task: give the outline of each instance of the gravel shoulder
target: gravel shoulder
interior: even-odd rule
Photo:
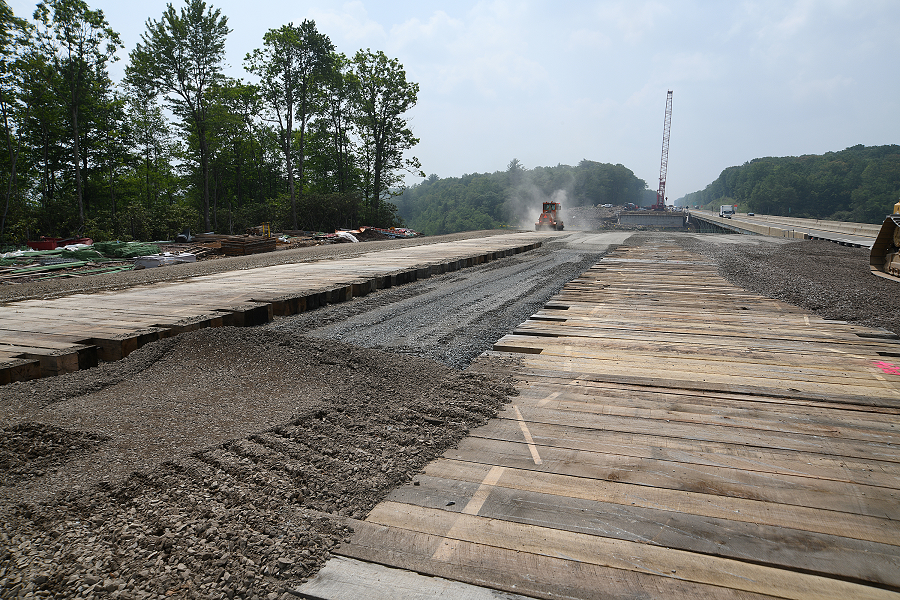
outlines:
[[[900,284],[872,275],[869,271],[869,249],[849,247],[826,241],[789,241],[753,236],[709,236],[695,235],[676,238],[687,250],[698,253],[716,262],[720,274],[729,281],[748,290],[806,309],[830,320],[844,321],[887,330],[900,336]]]
[[[0,597],[82,598],[282,598],[322,566],[332,548],[350,535],[352,525],[396,486],[413,479],[423,466],[495,414],[515,392],[508,362],[476,357],[494,341],[533,313],[566,282],[590,267],[612,244],[662,237],[716,262],[723,277],[750,290],[807,308],[828,318],[899,330],[897,285],[868,274],[867,251],[821,242],[788,242],[759,237],[644,233],[593,243],[578,234],[531,252],[401,287],[254,328],[217,328],[184,334],[143,347],[124,360],[66,376],[0,386]],[[358,244],[299,250],[293,260],[313,260],[314,252],[359,252]],[[46,287],[23,292],[40,297],[74,292]],[[250,268],[260,257],[230,264]],[[118,286],[138,284],[130,280],[107,284]],[[394,243],[371,242],[374,250]]]

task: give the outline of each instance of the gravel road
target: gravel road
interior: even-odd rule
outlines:
[[[854,321],[898,331],[897,284],[872,277],[867,270],[867,251],[821,242],[790,242],[757,237],[652,233],[573,233],[540,249],[274,322],[264,327],[206,329],[144,346],[124,360],[65,376],[2,386],[0,397],[0,597],[159,598],[292,598],[290,591],[321,567],[333,547],[349,536],[354,519],[362,518],[390,489],[415,477],[424,464],[458,442],[470,429],[490,419],[515,391],[504,362],[475,357],[537,309],[566,281],[580,274],[618,243],[638,244],[652,237],[673,241],[718,263],[723,276],[749,289],[809,308],[829,318]],[[300,250],[294,260],[313,260],[316,252],[360,252],[352,245]],[[38,297],[74,291],[45,287],[15,292]],[[240,269],[284,256],[231,262]],[[113,279],[95,285],[121,287],[137,282]],[[153,277],[189,276],[158,271]]]
[[[607,250],[627,239],[631,233],[612,233],[588,236],[575,233],[564,238],[548,240],[537,250],[491,262],[478,269],[467,269],[417,282],[309,313],[304,313],[276,321],[268,327],[277,331],[335,340],[361,347],[380,349],[429,358],[462,370],[476,357],[491,347],[493,343],[536,312],[569,281],[596,264]]]

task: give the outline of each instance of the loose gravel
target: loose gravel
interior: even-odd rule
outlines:
[[[838,320],[887,330],[900,336],[900,283],[872,275],[869,270],[869,249],[844,246],[826,241],[799,241],[783,242],[777,239],[752,236],[696,236],[675,237],[687,250],[698,253],[715,261],[722,276],[734,284],[768,297],[801,307],[830,320]],[[644,238],[634,237],[630,244]]]
[[[185,334],[143,347],[124,360],[64,376],[0,387],[0,597],[117,598],[127,599],[206,598],[285,599],[328,558],[331,550],[350,536],[353,525],[395,486],[413,479],[423,466],[494,415],[515,391],[505,362],[473,356],[534,312],[563,283],[596,262],[602,250],[581,251],[554,242],[537,251],[419,282],[254,329],[218,328]],[[628,239],[629,246],[647,239],[670,241],[715,261],[724,277],[753,291],[803,306],[824,316],[897,330],[897,285],[868,274],[867,251],[821,242],[787,242],[756,237],[651,233]],[[45,289],[26,293],[65,294],[73,289]],[[360,251],[349,245],[336,247],[338,252]]]
[[[595,249],[587,253],[568,247],[565,241],[549,239],[537,250],[494,261],[476,269],[467,269],[434,277],[315,311],[281,319],[268,326],[275,330],[296,335],[305,334],[324,339],[332,339],[360,346],[429,358],[455,368],[465,369],[473,359],[492,347],[495,341],[512,330],[536,312],[567,283],[594,265],[603,255]]]
[[[226,327],[189,333],[138,350],[125,360],[71,376],[3,386],[2,459],[5,469],[0,494],[0,595],[5,598],[41,596],[99,598],[281,598],[322,566],[332,548],[351,534],[346,519],[361,518],[390,490],[413,477],[428,462],[459,441],[469,430],[493,417],[514,390],[510,382],[476,370],[461,372],[430,360],[280,333],[262,328],[243,329]]]

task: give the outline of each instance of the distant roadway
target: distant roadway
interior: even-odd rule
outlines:
[[[712,222],[739,227],[743,224],[760,227],[777,228],[786,232],[792,231],[806,234],[811,238],[827,240],[846,245],[858,246],[871,248],[881,225],[858,223],[828,221],[765,215],[758,215],[750,216],[746,213],[736,213],[729,219],[720,218],[716,212],[696,209],[689,209],[690,214],[706,219]],[[791,237],[787,235],[782,237]]]

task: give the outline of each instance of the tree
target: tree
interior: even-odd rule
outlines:
[[[299,27],[290,23],[278,29],[271,29],[264,36],[264,46],[247,55],[245,61],[247,70],[260,78],[260,91],[269,114],[269,120],[277,124],[280,142],[285,159],[294,229],[298,227],[293,161],[294,147],[294,117],[300,122],[297,142],[298,172],[302,190],[307,125],[312,115],[317,81],[328,72],[328,61],[334,48],[329,38],[316,30],[314,21],[304,20]]]
[[[22,138],[22,123],[28,119],[31,107],[24,101],[23,80],[23,71],[27,69],[28,61],[22,50],[29,47],[32,39],[32,30],[25,21],[15,16],[5,0],[0,0],[0,115],[2,122],[4,143],[8,160],[8,171],[3,212],[0,216],[0,247],[5,239],[6,222],[12,198],[17,186],[17,170],[20,154]]]
[[[319,152],[315,158],[319,164],[320,185],[328,188],[328,192],[344,195],[356,192],[356,171],[354,161],[354,145],[351,135],[354,113],[354,100],[357,96],[358,81],[352,72],[350,62],[345,55],[334,53],[330,61],[331,69],[321,87],[319,103],[321,107],[322,118],[316,121],[316,133],[319,139]]]
[[[525,170],[521,162],[518,158],[514,158],[508,163],[506,172],[508,176],[508,183],[513,188],[521,184],[525,173]]]
[[[414,157],[404,161],[404,152],[417,144],[419,140],[413,136],[404,114],[415,105],[419,88],[418,84],[407,81],[404,69],[396,59],[390,59],[381,51],[376,52],[359,50],[353,58],[354,73],[358,81],[356,123],[362,142],[365,176],[364,198],[371,217],[377,221],[388,217],[382,209],[382,200],[393,195],[392,188],[400,182],[399,170],[405,170],[425,176],[418,160]]]
[[[131,63],[125,72],[130,85],[166,96],[175,112],[182,120],[186,128],[192,129],[198,138],[200,163],[202,175],[204,227],[210,229],[208,120],[210,115],[207,94],[210,87],[222,81],[225,37],[231,32],[227,25],[227,19],[219,9],[208,8],[203,0],[188,0],[179,15],[170,3],[160,21],[147,20],[147,30],[130,55]]]
[[[37,5],[33,18],[42,25],[38,38],[43,50],[64,82],[67,93],[66,102],[71,123],[76,191],[80,225],[84,226],[85,219],[80,147],[81,131],[79,121],[85,103],[91,94],[94,82],[105,80],[105,66],[107,62],[116,60],[115,53],[122,46],[118,34],[110,28],[101,10],[92,11],[83,0],[45,0]]]

